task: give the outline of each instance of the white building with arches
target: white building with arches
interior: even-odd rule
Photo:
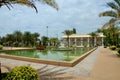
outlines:
[[[93,36],[86,34],[73,34],[69,36],[69,39],[67,35],[64,35],[63,38],[63,44],[67,46],[68,44],[68,40],[69,42],[69,46],[82,47],[89,47],[98,45],[99,46],[103,46],[104,39],[105,35],[104,37],[103,33],[98,33],[97,36]]]

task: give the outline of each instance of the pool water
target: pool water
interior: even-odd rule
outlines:
[[[75,59],[76,58],[80,56],[91,49],[92,48],[75,48],[71,51],[58,51],[46,50],[42,51],[36,50],[27,50],[13,51],[8,51],[2,52],[2,53],[10,55],[21,56],[35,58],[43,59],[50,60],[66,61],[70,61]]]

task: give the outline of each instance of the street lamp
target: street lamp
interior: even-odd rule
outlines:
[[[47,30],[47,38],[48,36],[48,26],[46,26]]]
[[[46,26],[47,30],[47,39],[48,37],[48,26]],[[49,42],[47,40],[47,45],[49,45]]]

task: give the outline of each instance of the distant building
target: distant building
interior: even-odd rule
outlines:
[[[69,36],[69,46],[83,47],[89,47],[98,45],[99,46],[103,46],[104,39],[105,35],[104,37],[103,33],[98,33],[96,37],[95,35],[94,37],[90,35],[86,34],[73,34]],[[64,45],[66,45],[67,47],[68,43],[68,36],[66,35],[63,36],[63,41]]]

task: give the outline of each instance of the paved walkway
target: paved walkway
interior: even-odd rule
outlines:
[[[97,60],[93,69],[90,75],[90,78],[87,80],[120,80],[120,58],[117,57],[116,54],[118,52],[114,51],[109,50],[111,49],[106,48],[102,48],[102,50],[101,50]]]
[[[65,72],[69,75],[72,76],[70,75],[74,76],[74,79],[73,78],[69,80],[119,80],[120,80],[120,58],[117,57],[115,53],[117,52],[112,51],[107,48],[104,48],[100,47],[96,50],[82,61],[75,66],[73,67],[69,67],[71,68],[57,66],[57,68],[57,69],[66,68]],[[13,65],[26,65],[30,64],[33,67],[37,69],[38,69],[43,66],[46,66],[43,64],[39,64],[33,63],[22,61],[8,59],[2,58],[0,58],[0,61],[7,64],[7,63],[11,63]],[[48,68],[56,67],[56,66],[48,65]]]
[[[75,66],[74,67],[70,67],[67,71],[67,73],[72,75],[79,76],[89,77],[90,74],[92,70],[97,58],[100,51],[102,47],[98,47],[98,49],[93,52],[83,60]]]

